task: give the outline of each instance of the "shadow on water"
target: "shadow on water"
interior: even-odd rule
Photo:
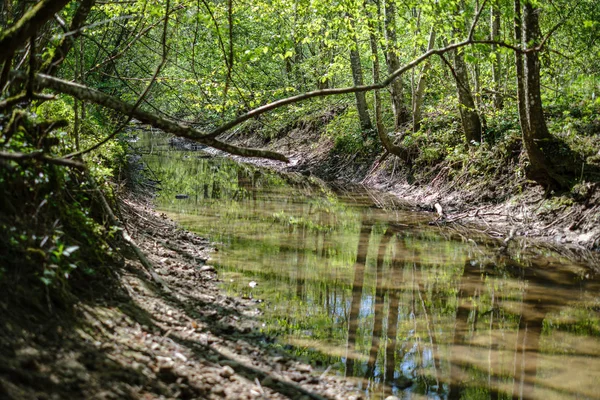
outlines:
[[[428,226],[431,217],[384,201],[385,196],[356,188],[329,188],[317,182],[292,175],[280,175],[224,160],[209,160],[180,153],[144,156],[147,163],[162,180],[164,188],[158,201],[161,209],[185,226],[222,243],[212,262],[218,267],[226,290],[233,295],[263,299],[264,333],[278,335],[280,340],[275,344],[331,372],[356,378],[367,396],[375,400],[391,395],[454,399],[465,398],[585,398],[600,399],[596,381],[600,370],[600,282],[591,269],[544,250],[501,255],[495,241],[480,234],[454,235],[449,227]],[[174,200],[177,193],[190,194],[185,201]]]

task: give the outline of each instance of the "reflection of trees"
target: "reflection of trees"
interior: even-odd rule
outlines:
[[[463,386],[463,382],[468,379],[464,370],[467,364],[465,360],[469,352],[467,345],[470,332],[469,323],[469,317],[472,313],[477,314],[477,306],[474,298],[476,292],[482,289],[483,283],[479,269],[476,263],[470,260],[467,260],[464,267],[458,290],[457,303],[458,301],[454,329],[454,337],[452,342],[450,362],[450,388],[449,399],[459,399],[461,390]]]
[[[369,379],[373,377],[375,366],[380,349],[383,330],[384,308],[384,259],[388,246],[393,235],[391,229],[386,229],[386,230],[380,242],[378,251],[376,269],[376,288],[374,310],[374,324],[372,334],[371,349],[370,347],[367,369],[366,378]]]
[[[347,375],[357,375],[362,376],[369,381],[387,382],[395,385],[401,383],[395,381],[396,370],[403,357],[397,352],[397,343],[400,302],[402,287],[402,269],[404,265],[400,257],[392,257],[386,274],[385,261],[391,244],[399,230],[392,227],[387,227],[384,232],[377,248],[377,255],[375,267],[375,296],[372,310],[373,330],[363,329],[361,333],[365,336],[361,339],[366,343],[370,340],[370,344],[366,366],[366,372],[359,371],[355,365],[356,361],[351,354],[355,352],[359,325],[360,310],[364,295],[363,291],[367,253],[370,239],[378,237],[371,234],[371,226],[363,223],[358,247],[351,301],[347,347],[346,371]],[[396,254],[400,255],[404,253],[405,246],[402,240],[396,240]],[[378,361],[382,361],[379,375],[376,373]],[[386,293],[388,301],[386,313]]]
[[[535,386],[546,385],[538,374],[540,358],[545,356],[540,350],[544,322],[550,312],[558,312],[576,296],[581,284],[576,274],[569,270],[543,267],[533,263],[525,267],[508,258],[484,265],[476,260],[467,260],[462,267],[427,263],[426,253],[411,233],[389,225],[382,234],[373,233],[372,224],[362,221],[348,315],[348,333],[346,347],[346,374],[365,377],[369,389],[379,391],[376,385],[385,384],[382,392],[387,393],[392,386],[402,387],[406,378],[414,373],[413,381],[428,393],[445,391],[449,399],[467,398],[478,393],[493,399],[508,397],[526,399],[539,396]],[[375,262],[366,264],[369,241],[380,240],[377,247],[371,245]],[[403,280],[403,274],[412,274],[413,282]],[[375,296],[372,303],[367,301],[373,288]],[[414,318],[414,324],[408,324],[405,315]],[[367,360],[358,365],[360,352]],[[366,316],[364,308],[369,305],[371,313]],[[370,279],[369,268],[373,268],[374,279]],[[372,319],[372,330],[364,325]]]
[[[185,167],[171,168],[168,172],[174,177],[187,175],[182,187],[195,187],[197,196],[207,198],[221,191],[221,204],[232,191],[246,209],[254,210],[242,216],[260,223],[266,214],[269,224],[259,225],[268,229],[278,229],[289,238],[271,246],[281,270],[261,269],[252,272],[258,279],[285,282],[285,298],[300,303],[299,309],[309,302],[322,305],[325,316],[321,321],[332,321],[315,327],[321,337],[343,338],[345,333],[339,326],[347,323],[346,374],[366,376],[373,384],[384,383],[401,386],[402,375],[410,376],[419,390],[429,393],[436,390],[451,398],[469,397],[473,392],[484,393],[491,398],[531,398],[541,393],[539,388],[546,383],[539,372],[547,356],[539,351],[544,324],[548,313],[557,311],[577,296],[579,282],[574,273],[539,266],[534,263],[525,267],[507,258],[485,266],[475,261],[463,263],[462,253],[450,242],[446,255],[450,261],[432,261],[427,251],[438,239],[432,235],[423,235],[416,229],[388,226],[384,232],[363,218],[357,247],[337,241],[336,233],[343,229],[336,219],[339,214],[319,205],[309,207],[304,202],[302,213],[312,217],[273,228],[268,202],[254,188],[265,180],[254,170],[235,170],[223,165],[217,174],[207,163],[190,161]],[[343,272],[335,271],[326,277],[312,270],[313,252],[324,272],[341,265]],[[349,277],[344,274],[354,260],[347,262],[355,250],[356,256],[352,288],[348,290]],[[365,313],[366,300],[374,290],[375,297],[369,313]],[[372,249],[373,255],[368,254],[370,241],[379,241]],[[367,362],[357,362],[358,348]],[[290,212],[286,209],[282,219],[285,223]],[[247,241],[256,247],[256,240],[251,236]],[[335,227],[331,232],[320,227]],[[353,218],[351,227],[353,232],[356,226]],[[504,336],[495,335],[501,328]]]
[[[397,363],[396,358],[397,353],[396,350],[397,346],[398,326],[400,299],[399,287],[401,287],[401,283],[402,275],[399,264],[396,258],[394,258],[391,263],[390,276],[390,287],[388,290],[388,295],[389,301],[387,323],[387,334],[388,342],[386,350],[385,373],[385,381],[390,382],[394,380],[395,371]]]
[[[346,357],[346,375],[354,375],[354,364],[355,358],[354,354],[357,334],[359,323],[359,318],[362,296],[367,255],[372,228],[372,224],[362,218],[357,250],[357,256],[354,268],[354,277],[352,287],[351,303],[349,316],[348,335]]]
[[[457,301],[458,302],[454,327],[454,335],[451,344],[450,373],[449,381],[450,387],[449,399],[458,399],[470,388],[486,389],[490,398],[506,397],[500,393],[504,392],[515,399],[528,399],[537,397],[534,392],[536,385],[543,383],[538,381],[538,374],[540,353],[540,343],[545,319],[550,312],[560,310],[573,300],[580,288],[579,278],[573,273],[565,269],[543,267],[533,263],[527,266],[522,266],[511,260],[504,259],[496,265],[480,266],[476,261],[467,261],[460,280]],[[514,347],[509,344],[502,350],[512,355],[512,362],[508,369],[501,373],[499,365],[498,354],[501,350],[491,335],[494,327],[498,328],[500,315],[499,310],[501,306],[510,320],[516,320]],[[476,363],[486,350],[472,338],[477,330],[478,319],[485,311],[477,305],[483,303],[482,292],[489,291],[491,309],[485,313],[490,315],[489,320],[490,338],[488,342],[488,358],[487,383],[476,378],[486,372]],[[486,286],[486,279],[497,277],[501,273],[518,283],[519,291],[512,295],[519,298],[518,307],[514,307],[514,298],[499,297],[493,287]],[[512,390],[506,386],[512,381]]]
[[[300,232],[297,232],[297,241],[296,250],[297,254],[296,275],[295,295],[298,300],[304,300],[302,295],[304,286],[305,274],[305,260],[306,254],[305,254],[307,242],[307,230],[304,224],[299,227]]]

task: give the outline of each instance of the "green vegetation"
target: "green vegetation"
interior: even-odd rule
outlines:
[[[342,106],[327,128],[338,153],[366,153],[371,160],[383,149],[399,157],[415,177],[426,167],[446,162],[462,173],[492,159],[502,174],[525,176],[548,189],[567,190],[580,181],[598,179],[598,66],[599,6],[593,1],[547,5],[530,1],[465,1],[397,2],[393,0],[336,3],[281,0],[248,4],[170,1],[151,4],[143,0],[125,3],[88,0],[80,3],[41,2],[29,11],[18,2],[8,2],[0,14],[6,27],[2,34],[2,89],[3,135],[8,136],[15,111],[33,113],[37,104],[46,100],[49,120],[61,118],[70,135],[64,139],[85,154],[93,144],[118,135],[123,121],[133,117],[160,129],[236,154],[286,160],[284,154],[230,145],[231,135],[218,136],[242,123],[244,132],[270,139],[283,136],[299,126],[299,121],[319,120],[319,110]],[[31,157],[32,148],[8,141],[4,145],[12,151],[3,158]],[[46,162],[59,163],[76,157],[68,149],[44,155]],[[51,18],[59,10],[61,25]],[[93,93],[71,82],[99,91]],[[47,99],[50,93],[61,95],[56,99]],[[48,130],[49,139],[57,135]]]

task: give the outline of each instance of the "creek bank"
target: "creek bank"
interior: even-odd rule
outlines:
[[[254,301],[227,297],[218,287],[218,277],[210,262],[210,254],[215,248],[205,239],[181,229],[164,215],[153,211],[150,203],[137,200],[131,194],[121,198],[120,213],[127,230],[169,289],[158,286],[133,254],[124,258],[124,267],[113,269],[117,279],[112,287],[98,288],[92,297],[76,301],[75,312],[49,315],[29,313],[28,318],[7,311],[16,309],[0,303],[4,316],[0,321],[0,399],[52,399],[75,398],[98,399],[258,399],[341,399],[360,398],[349,381],[315,370],[310,366],[272,349],[266,344],[270,339],[260,333],[258,304]]]
[[[307,176],[313,176],[329,182],[338,181],[356,183],[392,194],[422,210],[436,212],[435,204],[439,204],[444,214],[441,223],[467,223],[495,237],[517,239],[535,240],[576,258],[597,260],[597,253],[600,249],[600,182],[585,182],[575,185],[570,193],[548,194],[538,185],[527,181],[524,177],[496,172],[492,178],[484,180],[475,179],[467,172],[469,165],[452,177],[452,164],[446,162],[434,165],[416,180],[412,168],[407,168],[399,158],[387,154],[381,149],[361,154],[344,154],[336,151],[334,140],[326,134],[324,127],[311,124],[294,124],[286,134],[280,133],[273,138],[264,138],[252,131],[240,134],[234,141],[239,145],[259,147],[281,152],[290,157],[291,163],[234,157],[238,160],[288,172],[298,172]],[[509,171],[506,165],[497,165],[498,171]],[[518,156],[514,156],[517,162],[523,162]],[[322,118],[330,118],[327,112]]]

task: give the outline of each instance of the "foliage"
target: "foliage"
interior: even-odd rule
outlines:
[[[30,164],[9,164],[0,170],[0,189],[4,194],[1,201],[2,209],[8,211],[0,216],[1,233],[0,248],[0,262],[4,267],[0,282],[0,287],[10,287],[18,300],[34,303],[42,301],[43,287],[50,289],[56,301],[65,301],[74,281],[87,281],[86,286],[74,285],[81,290],[90,285],[90,278],[97,276],[106,276],[108,263],[114,263],[113,252],[108,243],[113,233],[100,219],[103,213],[92,188],[84,175],[59,166],[45,165],[34,162]]]

